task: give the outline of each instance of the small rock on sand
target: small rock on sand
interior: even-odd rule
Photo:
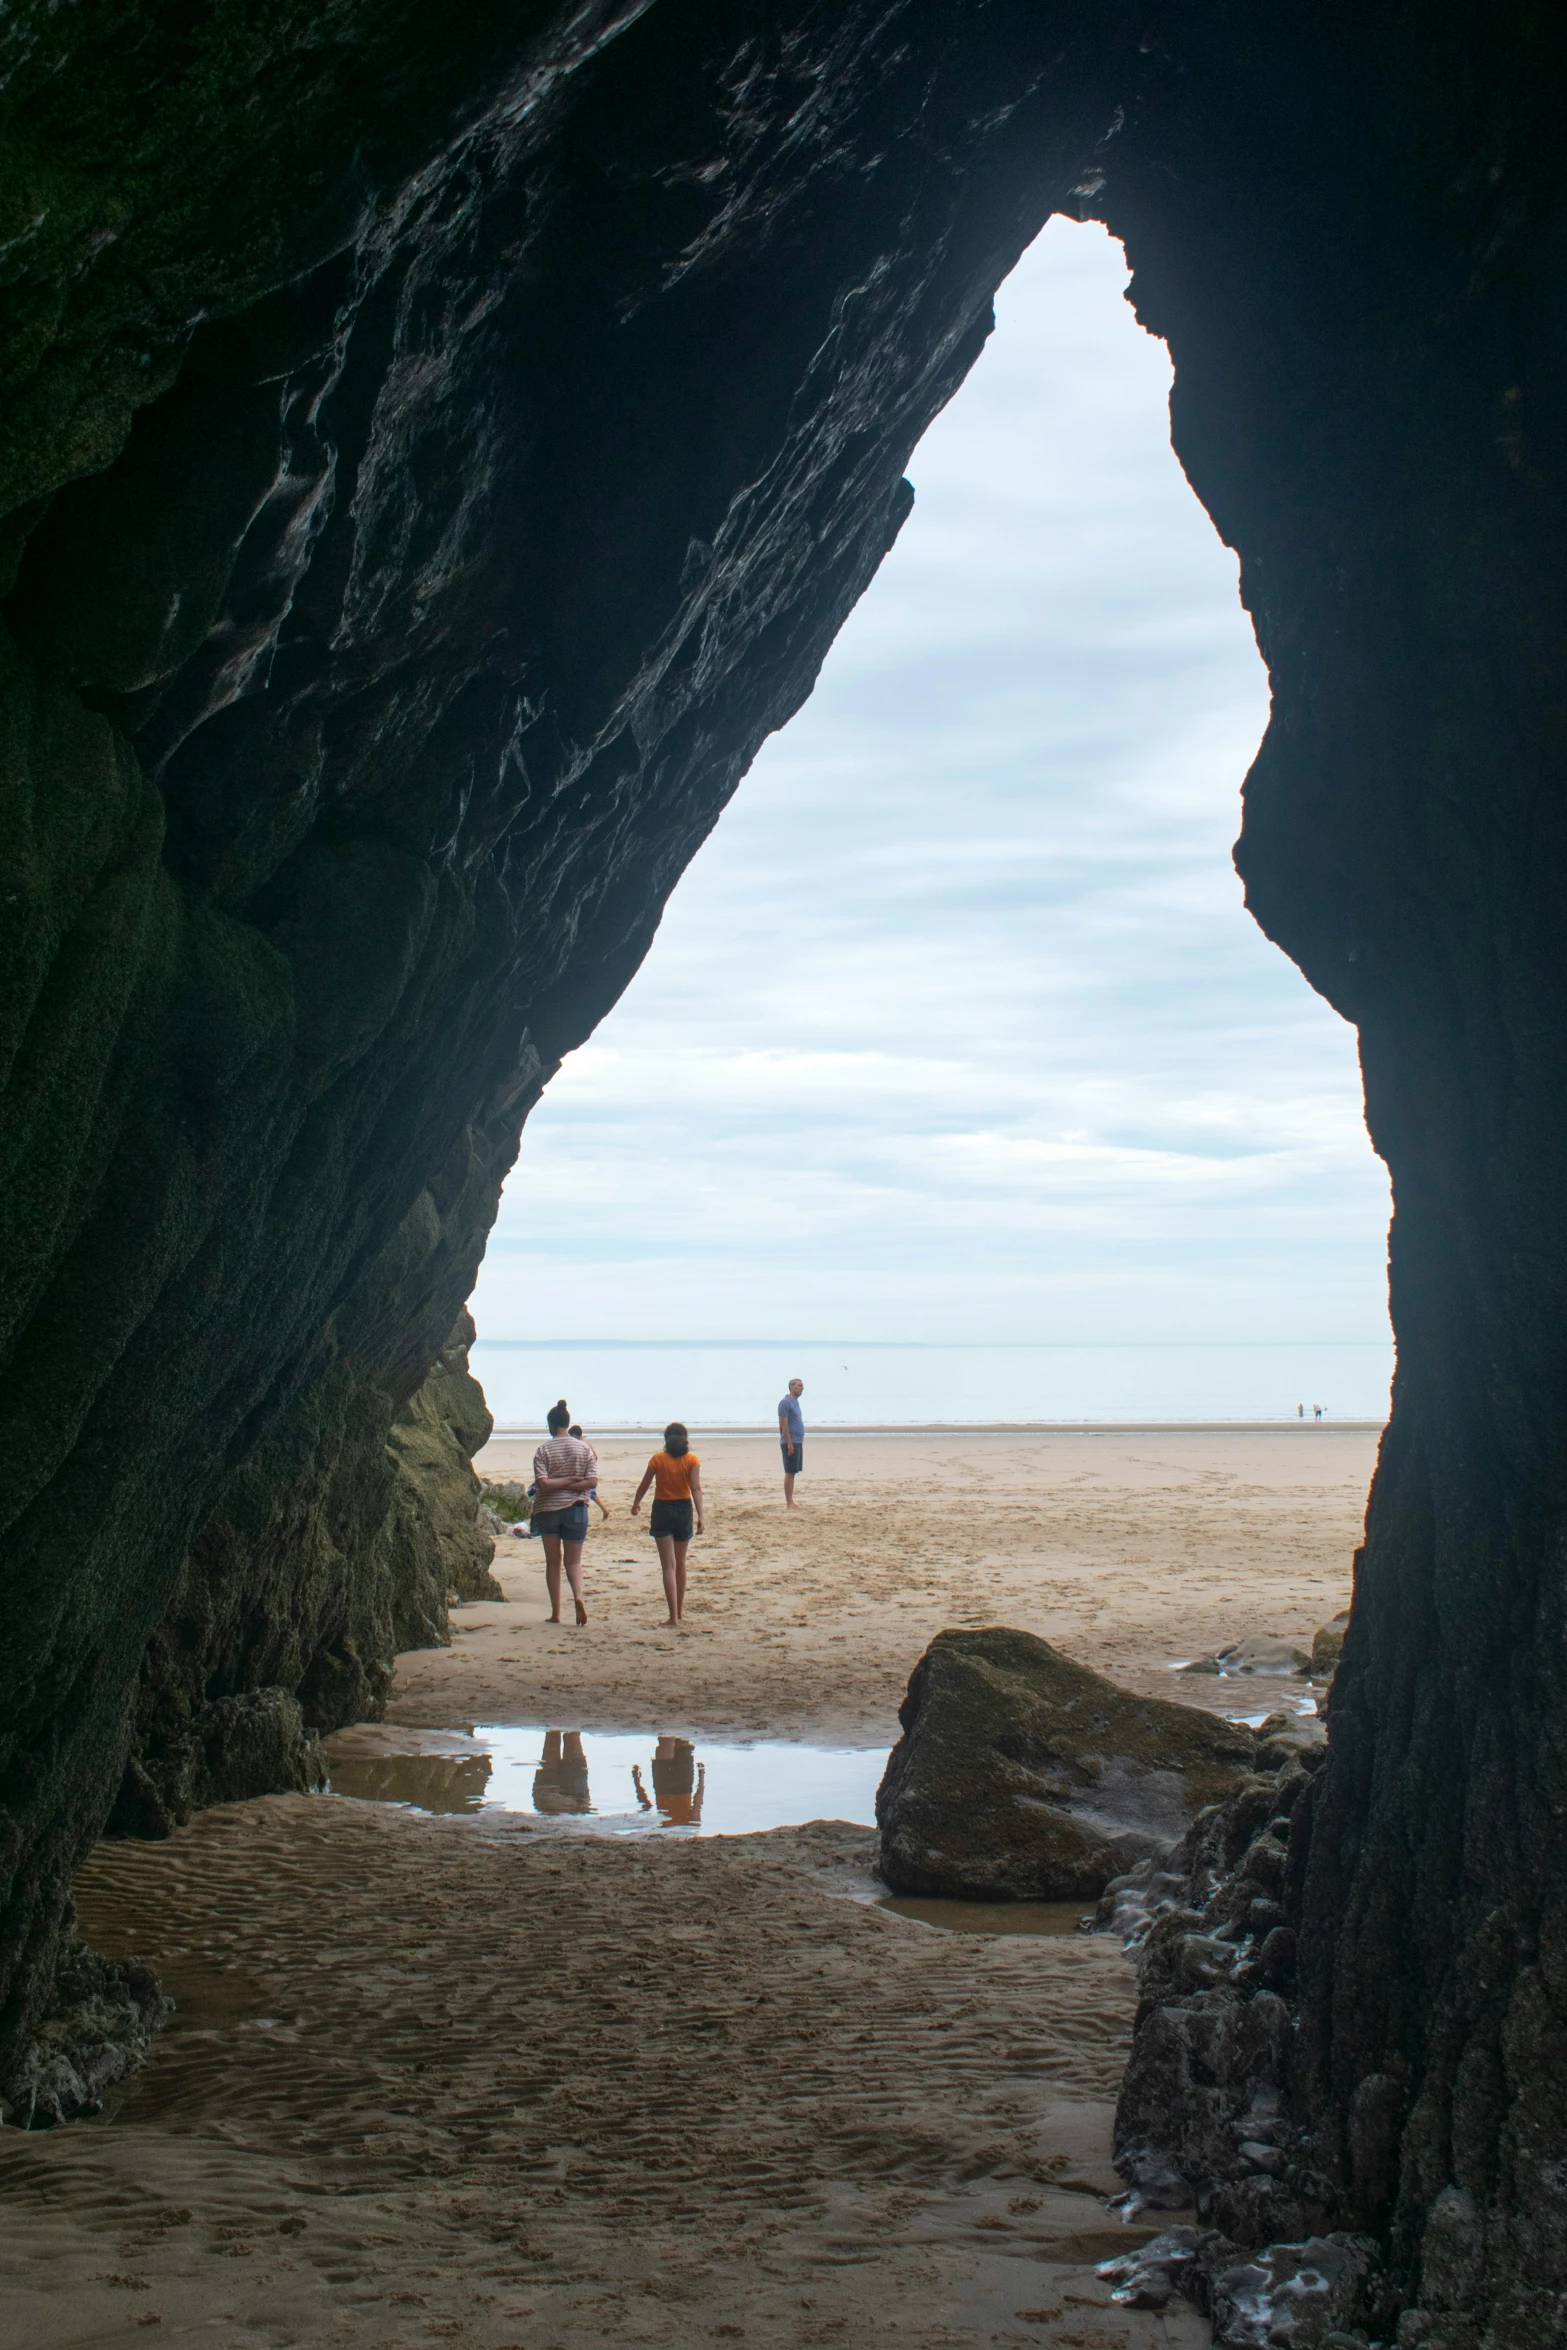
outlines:
[[[1246,1639],[1196,1659],[1182,1668],[1186,1673],[1231,1676],[1280,1677],[1303,1676],[1311,1669],[1312,1660],[1300,1647],[1288,1640],[1265,1635]]]

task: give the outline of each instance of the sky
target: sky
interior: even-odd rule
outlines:
[[[568,1059],[529,1122],[473,1301],[481,1337],[1105,1343],[1386,1341],[1386,1178],[1366,1139],[1353,1033],[1250,922],[1230,860],[1242,780],[1267,718],[1267,682],[1237,590],[1237,567],[1189,488],[1168,443],[1168,354],[1131,316],[1122,250],[1101,228],[1052,221],[999,293],[996,332],[966,384],[914,453],[915,510],[794,722],[770,740],[673,897],[641,973],[585,1046]]]

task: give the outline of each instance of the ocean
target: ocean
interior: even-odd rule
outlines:
[[[470,1357],[500,1432],[541,1430],[548,1406],[561,1395],[588,1429],[655,1428],[676,1417],[697,1428],[773,1427],[777,1401],[791,1375],[803,1379],[807,1426],[894,1427],[925,1424],[978,1425],[1270,1421],[1309,1419],[1383,1421],[1394,1359],[1391,1342],[1124,1345],[747,1341],[564,1341],[479,1339]]]

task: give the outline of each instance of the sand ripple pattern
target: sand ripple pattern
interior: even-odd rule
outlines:
[[[127,2342],[366,2346],[395,2350],[448,2340],[499,2350],[722,2342],[1197,2344],[1196,2322],[1110,2311],[1091,2265],[1129,2240],[1105,2212],[1104,2141],[1129,2021],[1129,1971],[1104,1942],[993,1941],[938,1934],[836,1894],[864,1862],[863,1836],[828,1826],[742,1839],[619,1843],[436,1820],[330,1798],[279,1798],[204,1815],[168,1844],[103,1846],[83,1875],[83,1919],[102,1947],[152,1956],[183,2003],[178,2021],[110,2123],[0,2144],[1,2284],[20,2339],[43,2350]]]

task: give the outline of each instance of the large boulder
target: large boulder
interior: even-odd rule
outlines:
[[[1228,1796],[1257,1761],[1254,1733],[1183,1705],[1134,1697],[1027,1632],[996,1628],[940,1633],[917,1665],[899,1714],[903,1735],[893,1750],[876,1799],[883,1876],[899,1892],[993,1900],[1096,1899],[1110,1878],[1179,1841],[1200,1809]]]

